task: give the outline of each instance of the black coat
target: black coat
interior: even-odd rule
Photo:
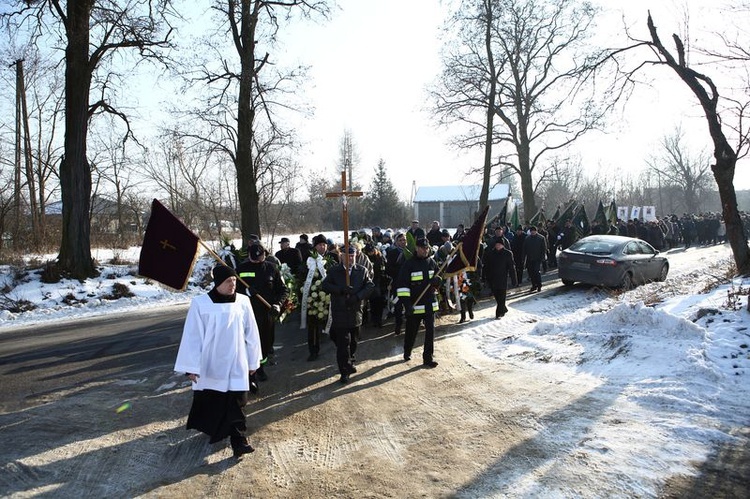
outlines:
[[[368,299],[374,288],[369,271],[363,266],[356,264],[352,267],[350,278],[350,285],[353,289],[353,294],[346,295],[346,274],[345,267],[340,263],[330,268],[321,286],[323,291],[331,295],[332,329],[345,329],[361,326],[363,317],[362,310],[362,301]]]
[[[527,262],[532,261],[541,261],[546,258],[547,248],[546,239],[541,234],[537,233],[536,235],[530,235],[525,238],[523,244],[523,255]]]
[[[437,275],[438,267],[437,263],[431,258],[419,258],[417,255],[405,261],[401,268],[395,283],[398,298],[403,301],[407,314],[410,314],[410,307],[424,307],[424,313],[433,314],[437,305],[437,299],[435,293],[435,288],[429,282]],[[420,301],[416,301],[418,297]]]
[[[508,277],[510,277],[514,287],[518,285],[514,259],[512,252],[504,248],[498,252],[495,248],[489,248],[484,252],[483,267],[483,278],[493,290],[498,289],[507,289],[508,285]]]
[[[256,313],[269,311],[267,307],[257,298],[257,294],[261,296],[271,305],[277,305],[281,306],[288,296],[288,289],[280,274],[279,268],[275,265],[267,261],[259,262],[254,262],[247,260],[238,266],[237,271],[238,275],[247,283],[250,289],[251,302]],[[246,289],[243,283],[238,278],[237,285],[237,293],[245,293]]]
[[[286,263],[290,269],[290,270],[293,275],[297,275],[301,269],[303,261],[300,251],[296,248],[287,247],[286,249],[282,249],[276,252],[275,256],[279,261],[282,264]]]

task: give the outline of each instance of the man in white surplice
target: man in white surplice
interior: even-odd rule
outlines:
[[[185,373],[192,382],[193,402],[187,422],[187,429],[196,429],[209,435],[211,444],[229,436],[234,455],[238,457],[254,450],[247,441],[245,416],[241,408],[246,404],[249,387],[249,375],[260,367],[261,355],[259,333],[249,298],[245,295],[236,293],[236,272],[228,267],[220,265],[213,269],[214,288],[206,294],[193,298],[186,319],[175,365],[175,371]]]

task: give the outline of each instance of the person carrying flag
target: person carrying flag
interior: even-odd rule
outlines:
[[[434,326],[435,312],[439,309],[434,290],[440,286],[441,280],[437,275],[438,266],[434,259],[429,257],[430,247],[429,241],[423,237],[416,239],[416,252],[414,257],[405,261],[401,268],[396,281],[397,297],[403,302],[406,315],[406,323],[404,343],[404,360],[409,362],[420,323],[425,323],[425,337],[423,351],[423,366],[431,368],[437,367],[438,363],[433,359],[434,349]]]

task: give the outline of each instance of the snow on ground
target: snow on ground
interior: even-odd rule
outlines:
[[[560,483],[586,483],[587,477],[602,475],[587,473],[587,469],[606,470],[612,487],[627,496],[655,496],[666,477],[676,474],[693,475],[691,465],[705,460],[717,447],[746,437],[736,431],[750,426],[750,347],[750,315],[746,310],[750,280],[737,278],[706,293],[700,293],[717,280],[729,263],[730,252],[727,247],[714,247],[675,252],[671,259],[670,277],[663,283],[652,283],[615,297],[595,288],[580,286],[546,298],[542,294],[513,304],[501,324],[482,325],[464,333],[468,340],[476,342],[485,354],[521,368],[554,371],[556,380],[586,384],[592,397],[604,411],[574,411],[566,416],[565,428],[586,429],[583,440],[578,432],[559,431],[545,436],[567,450],[553,461],[532,467],[526,476],[513,478],[511,490],[554,497]],[[744,292],[737,302],[729,301],[729,292]],[[587,490],[598,490],[594,483]]]
[[[558,442],[564,450],[557,459],[538,464],[538,469],[523,476],[503,477],[519,494],[554,493],[556,482],[585,483],[588,469],[608,470],[625,495],[654,495],[659,483],[676,473],[694,474],[693,463],[705,460],[717,446],[743,437],[736,430],[750,426],[750,314],[746,311],[749,279],[722,280],[731,257],[728,245],[669,251],[671,270],[666,282],[649,284],[619,295],[580,285],[567,289],[545,286],[545,292],[520,300],[510,296],[510,313],[501,321],[489,321],[462,331],[466,341],[477,345],[486,355],[517,366],[553,372],[560,381],[587,384],[599,401],[606,400],[601,411],[550,415],[566,421],[543,438]],[[34,271],[14,282],[13,269],[0,266],[0,286],[12,300],[27,300],[39,308],[23,314],[0,310],[0,333],[24,325],[189,302],[192,296],[206,291],[199,284],[213,263],[207,256],[198,261],[188,291],[176,293],[133,275],[138,265],[107,265],[111,256],[100,250],[95,257],[102,263],[100,277],[82,282],[67,280],[57,284],[42,284]],[[116,281],[128,286],[134,298],[114,300],[104,299]],[[139,249],[135,248],[119,256],[136,262]],[[71,306],[63,304],[66,296],[79,303]],[[586,428],[586,438],[580,440],[580,428]]]

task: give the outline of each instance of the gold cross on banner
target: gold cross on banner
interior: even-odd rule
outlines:
[[[347,272],[345,272],[346,278],[346,285],[350,286],[349,275],[350,264],[349,259],[349,242],[348,219],[348,197],[361,197],[364,193],[361,191],[347,191],[346,171],[344,169],[341,173],[341,191],[328,193],[325,194],[326,198],[333,198],[338,197],[342,198],[342,215],[344,235],[344,247],[345,263]]]
[[[169,249],[174,250],[178,249],[173,245],[169,244],[168,240],[164,239],[166,240],[160,241],[161,246],[162,244],[162,249],[164,250]]]

